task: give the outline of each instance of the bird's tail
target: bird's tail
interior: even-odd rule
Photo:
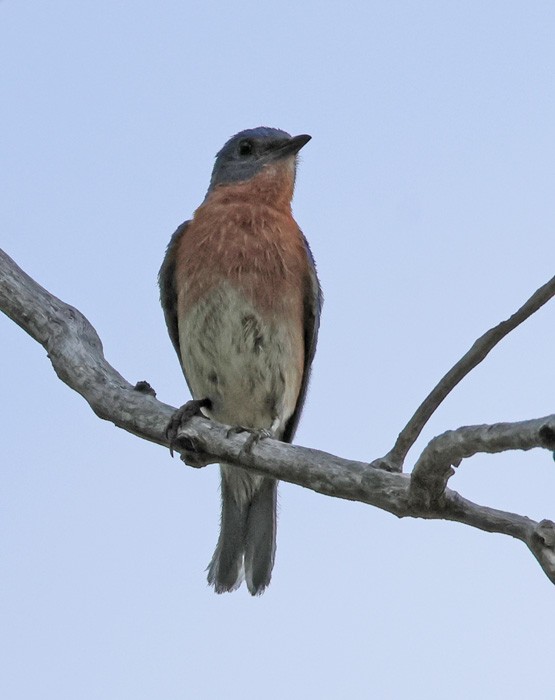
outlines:
[[[249,592],[253,595],[260,595],[269,584],[275,557],[277,481],[251,474],[237,467],[223,464],[221,469],[222,475],[221,493],[222,499],[221,530],[215,552],[208,568],[208,582],[213,585],[217,593],[229,592],[238,588],[245,577]]]

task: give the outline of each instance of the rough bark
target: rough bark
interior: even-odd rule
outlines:
[[[555,415],[520,422],[460,427],[433,438],[418,458],[411,474],[401,473],[406,455],[424,426],[443,399],[487,354],[502,338],[555,295],[555,277],[540,289],[510,318],[484,334],[436,386],[401,432],[395,445],[388,454],[369,463],[347,460],[318,450],[289,445],[272,439],[262,439],[249,451],[243,450],[248,435],[228,432],[228,427],[195,417],[179,432],[179,451],[184,459],[198,466],[221,461],[242,466],[329,496],[368,503],[401,517],[454,520],[486,531],[509,535],[526,543],[550,580],[555,584],[555,523],[549,520],[537,522],[523,516],[472,503],[447,487],[448,479],[463,460],[477,454],[537,448],[555,450]],[[45,348],[59,378],[83,396],[98,416],[144,439],[168,446],[165,430],[174,408],[157,400],[145,382],[133,387],[104,358],[102,344],[94,328],[80,312],[53,296],[22,271],[4,252],[0,250],[0,308]]]

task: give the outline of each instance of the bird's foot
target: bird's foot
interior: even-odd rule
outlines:
[[[178,446],[177,436],[180,429],[194,416],[202,415],[201,408],[211,408],[211,401],[207,398],[197,400],[191,400],[179,408],[172,416],[165,431],[165,435],[169,443],[170,454],[173,458],[173,449]],[[194,449],[186,449],[187,454],[187,458],[186,462],[192,466],[204,466],[210,462],[193,464],[189,461],[189,457],[196,454],[200,457]]]
[[[267,429],[257,429],[247,428],[243,426],[235,426],[228,429],[226,436],[229,438],[232,434],[249,433],[249,437],[241,449],[242,453],[250,454],[254,446],[257,445],[260,440],[273,437],[273,435],[271,431]]]

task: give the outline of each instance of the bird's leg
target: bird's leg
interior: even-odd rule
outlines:
[[[264,428],[258,429],[254,429],[241,426],[234,426],[228,429],[227,434],[228,439],[232,434],[249,433],[249,437],[241,449],[241,452],[249,454],[251,453],[254,446],[262,439],[274,437],[273,433],[269,430]]]
[[[212,401],[208,398],[191,400],[186,403],[177,410],[172,416],[165,431],[165,435],[169,442],[170,455],[173,457],[173,450],[174,446],[178,446],[177,436],[180,428],[182,427],[194,416],[202,415],[201,408],[210,408]],[[193,449],[184,448],[186,453],[181,456],[187,458],[183,460],[191,466],[202,467],[211,462],[205,461],[199,453],[195,451],[192,441],[188,441]],[[181,445],[179,449],[184,449]]]

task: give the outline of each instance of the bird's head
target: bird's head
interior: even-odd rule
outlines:
[[[311,136],[305,134],[292,137],[286,132],[278,129],[266,127],[258,127],[242,131],[230,138],[218,153],[212,174],[209,191],[220,185],[234,184],[249,180],[269,167],[281,165],[288,168],[294,181],[297,154],[304,145],[310,140]]]

